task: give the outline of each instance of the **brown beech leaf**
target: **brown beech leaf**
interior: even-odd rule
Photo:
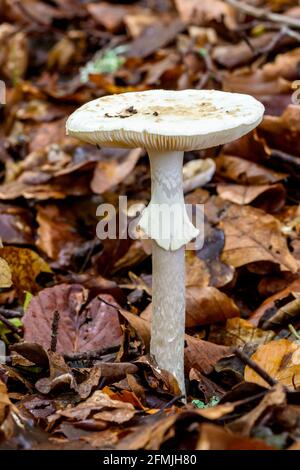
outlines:
[[[215,287],[221,287],[229,283],[233,279],[234,273],[234,269],[221,261],[221,254],[225,243],[225,239],[223,231],[214,227],[206,221],[204,227],[205,238],[203,246],[200,250],[187,250],[185,259],[186,261],[186,287],[205,287],[209,285]]]
[[[150,333],[151,325],[149,321],[149,315],[142,317],[127,311],[121,308],[120,313],[126,320],[129,324],[135,331],[142,340],[144,345],[146,349],[146,351],[148,351],[150,346]]]
[[[218,325],[212,325],[210,331],[209,340],[215,343],[227,346],[240,346],[242,347],[249,343],[252,347],[269,342],[274,338],[275,334],[273,331],[265,331],[254,327],[252,323],[242,318],[237,317],[228,319],[225,327]]]
[[[178,34],[182,32],[185,28],[185,25],[177,17],[173,17],[168,23],[157,20],[154,24],[151,24],[144,29],[139,36],[135,38],[131,44],[127,54],[129,57],[144,58],[156,52],[159,48],[163,48],[173,41],[174,41]]]
[[[63,284],[42,290],[37,296],[32,298],[23,318],[24,328],[24,337],[25,341],[34,342],[38,343],[49,350],[51,339],[51,330],[54,313],[59,311],[59,320],[57,340],[57,352],[63,353],[82,352],[118,345],[120,343],[121,333],[118,317],[116,309],[106,304],[99,298],[95,297],[92,301],[88,303],[88,291],[81,286],[76,284],[70,285]],[[103,299],[112,304],[117,306],[113,298],[109,295],[102,294]]]
[[[236,14],[235,10],[224,2],[220,0],[212,0],[209,2],[199,2],[196,0],[175,0],[175,4],[178,11],[183,21],[190,23],[199,25],[203,25],[213,21],[221,22],[223,20],[228,29],[233,29],[236,27]]]
[[[186,288],[186,327],[189,328],[200,325],[224,322],[228,318],[239,316],[240,312],[234,301],[225,294],[214,287],[204,287],[200,288],[194,286]],[[137,317],[137,323],[140,319],[151,323],[152,311],[152,304],[149,304],[140,317],[134,316]]]
[[[176,421],[176,414],[169,416],[164,416],[153,420],[153,418],[144,424],[136,427],[132,429],[132,433],[124,437],[119,442],[117,446],[117,450],[136,450],[140,449],[147,450],[159,450],[161,446],[168,437]]]
[[[275,306],[265,311],[264,315],[260,318],[260,324],[263,329],[268,329],[286,325],[298,319],[300,315],[300,292],[291,292],[287,297],[280,299],[280,301],[275,302]]]
[[[77,422],[83,421],[88,419],[99,420],[109,423],[115,423],[120,424],[129,421],[134,416],[135,412],[134,406],[132,404],[116,400],[112,400],[108,395],[99,390],[98,390],[93,393],[93,395],[83,402],[73,407],[71,406],[59,411],[47,419],[50,423],[57,420],[59,418],[66,418],[68,421]]]
[[[258,324],[262,325],[264,323],[267,327],[272,323],[272,319],[279,309],[295,299],[295,294],[300,294],[300,279],[296,279],[284,289],[276,293],[267,299],[254,311],[249,320],[253,325],[257,326]],[[275,321],[276,325],[281,324],[282,320],[287,320],[292,315],[287,315],[286,317],[282,316]],[[282,313],[285,312],[283,308]]]
[[[279,265],[283,271],[297,272],[298,268],[298,264],[289,251],[287,245],[285,237],[281,232],[281,227],[279,221],[269,214],[267,214],[261,210],[247,206],[242,206],[232,205],[227,211],[220,224],[225,234],[225,245],[222,258],[224,262],[236,267],[259,261],[270,261]]]
[[[300,112],[299,105],[289,104],[280,116],[266,115],[262,124],[261,125],[261,130],[263,131],[263,135],[267,138],[267,142],[271,147],[282,150],[293,155],[300,155],[300,141],[299,137],[300,131]]]
[[[223,87],[224,91],[243,93],[247,93],[254,96],[265,104],[267,113],[273,114],[277,110],[277,114],[285,108],[290,101],[290,96],[291,82],[279,76],[270,79],[266,77],[262,69],[249,70],[248,68],[224,74],[223,83]]]
[[[278,172],[248,160],[235,156],[223,154],[215,159],[217,174],[224,178],[243,185],[260,185],[273,184],[286,178],[288,174]]]
[[[70,389],[75,391],[77,386],[76,381],[72,372],[68,365],[65,362],[62,356],[58,354],[48,350],[47,354],[49,362],[50,373],[50,377],[40,379],[35,383],[36,388],[40,393],[47,394],[54,390],[54,389],[59,388],[65,391]]]
[[[6,246],[0,249],[0,257],[6,261],[11,271],[13,287],[15,288],[18,295],[21,300],[23,299],[26,291],[34,294],[40,289],[36,282],[36,278],[41,272],[51,273],[51,270],[47,263],[35,252],[27,248],[21,248],[10,246]]]
[[[217,45],[213,51],[212,56],[215,61],[228,69],[232,69],[236,67],[241,65],[246,64],[253,60],[255,53],[254,51],[261,48],[266,47],[273,38],[276,33],[268,32],[257,37],[251,38],[252,49],[245,41],[241,41],[236,44]]]
[[[222,358],[230,354],[230,350],[228,347],[224,346],[217,345],[213,343],[199,339],[189,335],[185,335],[186,346],[185,349],[185,366],[187,370],[194,369],[198,370],[205,375],[211,374],[216,363]]]
[[[115,186],[121,183],[133,170],[137,162],[141,155],[142,151],[141,149],[135,149],[129,151],[128,155],[124,158],[122,162],[116,160],[112,160],[102,161],[98,163],[95,169],[93,178],[91,182],[91,188],[93,192],[97,194],[101,194],[111,189]]]
[[[2,450],[1,444],[4,443],[4,447],[8,443],[10,439],[14,438],[15,442],[13,447],[16,448],[16,447],[21,448],[25,445],[32,445],[32,440],[28,433],[28,426],[26,421],[22,417],[19,412],[17,408],[10,399],[7,387],[0,378],[0,447]]]
[[[280,383],[294,390],[300,387],[300,345],[285,339],[279,339],[260,346],[252,356],[251,359],[254,361],[272,377]],[[253,382],[266,387],[270,386],[255,372],[246,365],[244,376],[245,380],[249,382]]]
[[[16,83],[18,81],[25,75],[28,65],[29,46],[27,36],[24,31],[19,31],[9,37],[9,38],[6,42],[6,51],[3,51],[6,55],[4,64],[2,66],[2,70],[6,77],[10,79]]]
[[[7,388],[5,384],[0,380],[0,430],[3,423],[3,422],[7,415],[7,411],[12,407],[12,404],[9,398]]]
[[[33,244],[34,242],[33,238],[32,219],[28,212],[29,210],[15,206],[3,204],[0,204],[0,238],[3,242],[11,245],[28,244]]]
[[[253,451],[258,450],[272,450],[272,448],[263,441],[257,439],[242,437],[238,434],[234,434],[225,430],[223,427],[219,426],[209,423],[204,423],[201,425],[200,436],[197,445],[196,450],[251,450]]]
[[[236,317],[240,314],[239,309],[232,299],[225,294],[214,287],[204,287],[200,288],[195,286],[186,288],[186,327],[189,328],[196,326],[223,322],[232,317]],[[152,304],[149,304],[147,307],[137,319],[151,321],[152,313]]]
[[[207,324],[222,322],[229,318],[239,316],[239,309],[232,299],[225,294],[214,287],[205,287],[201,288],[193,287],[188,287],[186,290],[186,326],[190,327]]]
[[[105,27],[109,31],[114,33],[121,29],[124,19],[124,18],[128,10],[125,6],[117,5],[112,5],[106,2],[100,2],[96,4],[94,3],[88,3],[86,7],[88,11],[96,22],[98,24]]]
[[[80,371],[82,376],[79,382],[79,377],[75,376],[71,368],[67,365],[62,356],[49,350],[47,354],[49,362],[50,373],[49,377],[45,377],[38,380],[35,385],[36,389],[41,393],[46,395],[51,393],[51,394],[59,392],[68,392],[72,391],[77,393],[83,399],[87,398],[91,393],[94,390],[98,387],[101,376],[101,367],[95,366],[89,369],[83,369]]]
[[[242,436],[249,436],[253,427],[259,424],[260,419],[263,417],[267,410],[274,413],[278,410],[281,410],[286,403],[286,395],[283,385],[278,384],[266,394],[258,405],[252,410],[236,420],[229,424],[228,428],[232,431],[237,433]]]
[[[250,186],[234,184],[228,184],[225,183],[217,185],[217,191],[220,197],[231,202],[239,205],[243,205],[253,203],[258,207],[268,212],[274,212],[279,210],[285,205],[286,192],[284,187],[282,184],[266,185],[252,185]]]
[[[171,395],[176,396],[181,395],[180,389],[177,381],[175,377],[168,371],[159,367],[156,362],[154,357],[147,355],[146,356],[142,356],[134,363],[137,365],[143,370],[144,374],[149,386],[156,391],[164,392]]]
[[[37,207],[37,221],[39,225],[37,232],[38,238],[36,244],[47,256],[53,260],[58,260],[60,266],[68,265],[71,257],[74,252],[74,247],[79,246],[83,241],[83,239],[74,228],[75,223],[73,219],[69,220],[67,212],[58,206],[53,204],[48,204],[46,205]]]

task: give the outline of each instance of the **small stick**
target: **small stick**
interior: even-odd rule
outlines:
[[[252,369],[266,382],[271,386],[277,385],[277,381],[273,378],[263,369],[254,361],[251,359],[243,352],[239,349],[234,347],[233,351],[236,356],[245,364],[249,366]]]
[[[178,401],[182,399],[185,399],[185,395],[179,395],[174,397],[170,400],[170,401],[164,404],[154,415],[156,415],[161,414],[164,410],[168,408]]]
[[[65,354],[63,356],[65,360],[70,361],[81,361],[96,360],[107,354],[116,352],[119,350],[119,346],[110,346],[110,347],[84,352],[73,353]]]
[[[17,327],[9,320],[6,318],[1,314],[0,315],[0,321],[11,331],[15,334],[19,335],[21,334],[21,330]]]
[[[0,314],[7,318],[14,318],[18,317],[18,318],[23,316],[23,313],[17,310],[12,310],[2,307],[0,307]]]
[[[286,25],[292,28],[300,29],[300,20],[286,15],[271,12],[264,9],[258,8],[246,3],[242,2],[238,0],[225,0],[226,4],[227,3],[236,9],[250,16],[263,20],[268,20],[275,23],[278,23],[282,25]]]
[[[292,324],[289,324],[288,327],[291,332],[296,338],[298,340],[300,340],[300,336],[298,332],[296,330]]]
[[[51,342],[50,349],[52,352],[56,352],[57,344],[57,339],[59,323],[60,316],[58,311],[57,310],[54,312],[53,321],[52,319],[51,338]]]

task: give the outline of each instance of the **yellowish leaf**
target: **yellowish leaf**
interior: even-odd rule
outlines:
[[[4,259],[0,258],[0,288],[7,288],[11,286],[12,284],[12,278],[10,269],[8,264]]]
[[[42,272],[46,272],[50,273],[51,269],[47,263],[36,253],[30,249],[8,246],[6,246],[0,249],[0,255],[9,267],[11,271],[12,284],[16,290],[18,296],[22,301],[24,300],[26,291],[30,292],[34,294],[40,289],[36,281],[36,277]]]
[[[280,383],[294,390],[300,386],[300,345],[284,339],[279,339],[260,346],[251,358],[254,361],[272,377]],[[256,383],[263,386],[268,386],[266,382],[255,372],[246,365],[244,377],[246,381]]]

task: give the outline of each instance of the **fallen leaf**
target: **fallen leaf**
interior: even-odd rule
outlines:
[[[98,163],[95,169],[93,178],[91,182],[91,187],[94,193],[101,194],[111,189],[115,186],[121,183],[133,170],[136,164],[142,153],[141,149],[135,149],[130,151],[123,161],[113,160],[102,161]]]
[[[221,230],[216,228],[205,220],[204,227],[204,231],[205,235],[203,247],[198,250],[187,250],[185,258],[186,272],[186,287],[203,287],[212,286],[217,288],[225,285],[231,282],[234,276],[234,268],[229,266],[221,261],[221,256],[225,242],[224,232]]]
[[[220,346],[213,343],[196,338],[189,335],[185,335],[186,346],[185,349],[185,367],[189,370],[192,368],[198,370],[205,375],[210,374],[213,370],[216,363],[222,358],[230,354],[230,350],[225,346]]]
[[[239,316],[239,309],[232,299],[225,294],[214,287],[205,287],[201,288],[193,287],[188,287],[186,290],[186,326],[189,327],[197,326],[205,324],[210,324],[222,322],[229,318]]]
[[[126,54],[130,57],[144,58],[154,53],[158,48],[165,47],[175,39],[177,35],[185,29],[184,25],[177,17],[168,24],[158,21],[156,23],[145,28],[139,36],[130,44],[128,53]]]
[[[87,10],[91,15],[96,22],[98,24],[105,27],[109,31],[115,33],[119,31],[123,24],[124,18],[128,11],[128,7],[127,9],[126,6],[116,5],[112,5],[106,2],[100,2],[96,4],[94,3],[87,3]]]
[[[48,350],[47,354],[49,362],[50,376],[45,378],[40,379],[36,382],[35,387],[40,393],[47,394],[53,391],[58,388],[63,391],[76,390],[77,388],[77,384],[73,374],[71,370],[64,361],[63,357],[58,354]]]
[[[236,317],[240,314],[239,309],[232,299],[225,294],[214,287],[203,287],[201,288],[193,286],[186,288],[186,327],[189,328],[206,324],[210,324],[224,322],[227,318]],[[152,313],[152,303],[146,308],[138,318],[147,320],[148,322],[151,321]]]
[[[262,323],[262,321],[266,322],[270,317],[271,319],[281,306],[283,306],[290,301],[293,300],[293,292],[300,293],[300,280],[296,279],[284,289],[281,290],[265,300],[253,313],[249,319],[252,324],[256,326]],[[280,321],[284,318],[281,317]]]
[[[120,424],[129,421],[135,414],[135,410],[132,404],[123,402],[117,400],[113,400],[106,394],[98,390],[93,393],[93,395],[84,401],[73,407],[69,406],[53,415],[48,417],[49,424],[61,417],[62,417],[74,422],[79,422],[91,418],[94,420],[99,420],[107,422],[116,423]]]
[[[241,436],[249,436],[254,426],[259,424],[259,420],[263,418],[266,412],[267,411],[275,413],[277,409],[278,410],[282,409],[286,402],[286,394],[282,385],[277,385],[274,389],[270,390],[262,399],[258,405],[252,410],[241,417],[235,420],[228,426],[230,430],[237,433]]]
[[[285,237],[281,233],[279,221],[272,216],[258,209],[247,206],[240,206],[232,205],[227,211],[220,224],[225,234],[225,245],[222,257],[223,261],[230,265],[237,267],[258,261],[271,261],[274,263],[279,264],[282,270],[294,272],[298,271],[298,264],[289,251],[287,245]]]
[[[6,288],[11,287],[12,283],[12,274],[10,268],[8,264],[4,259],[0,258],[0,288]]]
[[[288,175],[285,173],[280,173],[248,160],[235,156],[224,154],[223,154],[215,159],[217,174],[236,183],[243,185],[262,185],[273,184],[285,179]]]
[[[251,359],[255,362],[273,378],[281,384],[285,385],[293,390],[299,388],[300,384],[300,345],[284,339],[272,341],[264,345],[261,345],[251,357]],[[246,365],[244,377],[246,381],[269,387],[269,385],[255,372]]]
[[[72,211],[68,213],[65,209],[53,204],[48,204],[46,205],[39,205],[37,208],[37,217],[36,219],[39,225],[37,232],[38,237],[36,243],[40,250],[42,250],[47,256],[53,260],[57,260],[59,266],[68,266],[70,262],[71,258],[74,253],[74,249],[83,243],[83,238],[73,229],[76,222],[72,216]]]
[[[194,24],[199,25],[204,25],[214,20],[218,22],[224,21],[225,25],[230,29],[234,29],[236,26],[236,11],[231,6],[220,0],[212,0],[208,3],[201,2],[200,4],[197,0],[175,0],[175,4],[178,11],[183,21]]]
[[[0,255],[6,262],[11,270],[12,282],[13,286],[16,290],[20,299],[24,299],[26,290],[32,293],[36,293],[40,288],[36,281],[37,276],[42,272],[51,273],[51,270],[47,263],[35,252],[27,248],[20,248],[12,246],[6,246],[0,249]]]
[[[235,346],[242,347],[250,343],[253,348],[266,343],[267,343],[273,339],[275,334],[272,330],[265,331],[259,328],[255,328],[253,324],[249,321],[238,317],[228,319],[225,327],[218,325],[212,325],[210,331],[209,340],[215,343],[227,346]]]
[[[273,449],[261,440],[242,437],[240,435],[231,433],[227,431],[223,428],[209,423],[203,423],[201,426],[200,437],[198,441],[196,449],[199,450],[207,450],[211,451],[220,450],[250,450],[254,451],[261,450],[271,450]]]
[[[240,205],[250,204],[251,203],[267,212],[275,212],[280,210],[285,205],[286,193],[284,186],[282,184],[266,185],[254,185],[250,186],[233,184],[219,184],[217,187],[217,191],[220,197],[233,203]]]
[[[57,352],[63,353],[82,352],[118,345],[120,343],[121,333],[118,317],[116,309],[107,305],[99,298],[95,297],[92,301],[88,303],[88,291],[81,286],[76,284],[70,285],[63,284],[42,290],[37,296],[32,298],[23,318],[24,330],[24,337],[25,341],[38,343],[49,350],[51,339],[51,331],[54,312],[59,311],[59,321],[57,339]],[[103,294],[102,298],[108,302],[117,306],[113,298],[109,295]]]
[[[12,245],[27,245],[34,243],[33,235],[32,222],[32,218],[27,209],[16,206],[8,205],[4,204],[0,204],[0,238],[4,243]]]
[[[283,151],[291,154],[300,156],[300,147],[299,140],[300,126],[299,121],[300,112],[299,105],[289,104],[284,110],[280,116],[266,115],[262,124],[261,125],[261,129],[263,132],[263,136],[266,138],[269,145],[274,148],[283,150]]]
[[[129,324],[135,331],[142,340],[144,345],[146,349],[146,351],[149,351],[150,343],[150,331],[151,325],[149,321],[149,320],[137,315],[127,311],[121,308],[120,313],[125,319],[126,319]]]
[[[263,329],[278,328],[278,326],[284,326],[292,323],[297,320],[300,314],[300,293],[292,292],[286,297],[279,300],[275,301],[275,307],[267,309],[263,315],[260,319],[260,324]]]

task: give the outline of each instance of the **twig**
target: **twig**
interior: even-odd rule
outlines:
[[[292,324],[289,324],[288,327],[291,332],[296,338],[298,340],[300,340],[300,336],[298,332],[296,330]]]
[[[274,50],[274,49],[281,41],[285,36],[287,36],[291,37],[299,42],[300,42],[300,34],[293,31],[289,28],[286,26],[282,26],[278,32],[278,33],[274,35],[274,36],[267,46],[264,47],[255,51],[255,55],[266,54]]]
[[[7,309],[3,307],[0,307],[0,314],[1,314],[6,318],[18,318],[23,316],[23,313],[17,310],[13,310]]]
[[[72,353],[66,354],[63,355],[64,359],[68,361],[81,361],[98,360],[103,356],[107,354],[116,352],[119,350],[119,346],[110,346],[112,347],[103,348],[96,350],[89,351],[85,352]]]
[[[271,148],[271,157],[277,158],[281,160],[285,163],[288,163],[295,166],[298,169],[300,169],[300,162],[298,157],[291,154],[289,154],[280,150]]]
[[[51,338],[51,342],[50,349],[52,352],[56,352],[57,344],[57,339],[59,323],[60,316],[58,311],[57,310],[54,312],[53,321],[52,319]]]
[[[237,0],[225,0],[225,2],[240,11],[250,16],[263,20],[268,20],[272,22],[277,23],[291,27],[291,28],[300,29],[300,20],[286,15],[271,12],[264,9],[259,8]]]
[[[234,348],[233,351],[236,356],[245,364],[247,365],[252,369],[266,382],[271,386],[277,385],[277,381],[273,378],[263,369],[254,361],[251,359],[243,352],[238,348]]]
[[[0,321],[11,331],[15,334],[19,335],[21,334],[21,330],[17,327],[9,320],[6,318],[1,314],[0,315]]]
[[[185,395],[180,395],[173,397],[170,401],[163,405],[155,414],[156,415],[161,414],[164,410],[168,408],[178,401],[186,398]]]

